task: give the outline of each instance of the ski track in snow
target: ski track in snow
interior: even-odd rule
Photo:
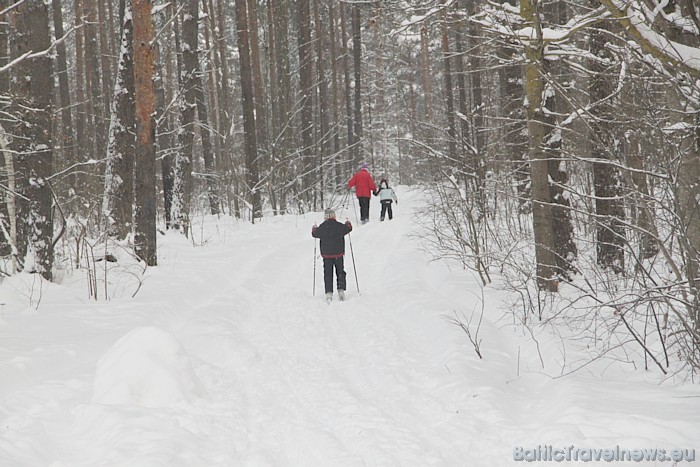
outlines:
[[[309,228],[322,214],[266,219],[255,226],[232,224],[208,233],[209,244],[198,248],[168,237],[160,248],[160,266],[147,272],[143,286],[134,299],[78,303],[56,287],[49,289],[39,310],[25,309],[7,314],[0,322],[0,466],[366,466],[513,466],[512,447],[551,444],[559,446],[700,448],[700,392],[696,386],[656,386],[637,374],[606,380],[583,372],[557,380],[540,374],[533,344],[499,321],[499,292],[486,289],[486,318],[482,326],[484,360],[479,360],[463,332],[443,318],[459,311],[480,310],[478,278],[430,260],[411,233],[415,228],[411,211],[423,200],[419,192],[402,190],[393,221],[378,221],[379,202],[373,198],[370,224],[360,226],[350,205],[338,217],[350,216],[355,228],[346,242],[347,301],[324,303],[321,260],[316,260],[316,295],[312,297],[313,243]],[[91,398],[97,361],[122,336],[138,326],[157,326],[175,335],[191,359],[202,388],[201,398],[159,408],[92,403]],[[357,291],[350,242],[353,248],[361,294]],[[585,465],[627,465],[589,462]]]

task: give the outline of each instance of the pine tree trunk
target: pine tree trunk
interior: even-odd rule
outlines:
[[[322,172],[319,174],[322,181],[322,188],[320,191],[320,200],[322,207],[324,204],[324,193],[328,179],[329,171],[332,167],[329,163],[329,159],[331,151],[329,135],[329,108],[328,83],[326,77],[324,54],[325,46],[324,35],[319,12],[318,0],[314,0],[314,19],[316,26],[316,40],[318,87],[318,127],[320,130],[320,150],[318,156],[318,166]]]
[[[165,114],[160,116],[162,129],[159,133],[158,142],[161,154],[161,174],[163,194],[164,216],[167,230],[172,226],[172,208],[174,192],[174,180],[175,160],[178,151],[174,148],[176,139],[173,134],[173,112],[170,108],[177,85],[173,63],[173,41],[175,37],[173,30],[178,21],[173,21],[176,14],[174,5],[169,5],[166,10],[165,43],[165,70],[163,96],[163,105],[157,104],[158,108],[163,110]]]
[[[58,76],[61,119],[61,138],[60,143],[64,159],[68,162],[69,165],[75,161],[75,157],[74,153],[75,147],[73,120],[71,112],[71,103],[66,48],[65,43],[62,41],[56,45],[56,72]],[[52,5],[54,32],[56,40],[63,38],[64,34],[62,9],[60,0],[52,0]]]
[[[362,94],[362,48],[360,7],[354,3],[351,8],[352,14],[353,49],[354,93],[354,107],[353,118],[355,143],[353,147],[353,160],[357,163],[363,159],[363,135],[362,106],[361,102]]]
[[[179,103],[180,113],[180,126],[178,133],[179,150],[175,162],[174,188],[171,217],[173,228],[181,230],[184,235],[189,235],[191,202],[193,187],[192,173],[195,130],[196,92],[197,52],[197,36],[198,0],[187,0],[183,14],[182,31],[181,64],[182,68],[180,72],[181,79],[180,84],[181,94]]]
[[[20,270],[39,273],[47,280],[52,280],[53,250],[52,192],[48,180],[53,173],[52,133],[51,122],[52,111],[51,97],[54,84],[51,57],[47,54],[20,61],[14,68],[11,89],[14,113],[18,118],[9,131],[14,135],[12,146],[15,156],[14,167],[18,174],[16,179],[18,231],[17,245]],[[9,15],[12,32],[10,36],[12,58],[16,58],[26,53],[47,50],[51,44],[48,5],[44,0],[26,0],[14,8]]]
[[[477,183],[474,183],[477,164],[477,156],[474,151],[468,117],[469,114],[466,79],[464,65],[464,52],[462,42],[462,34],[461,30],[463,26],[460,22],[455,32],[455,55],[453,58],[459,98],[460,126],[460,134],[459,138],[461,154],[461,164],[465,179],[465,185],[471,185],[476,187]]]
[[[482,74],[481,51],[478,25],[470,20],[468,27],[468,36],[469,62],[471,82],[471,111],[473,115],[473,123],[472,128],[474,145],[476,149],[474,165],[477,188],[477,195],[482,214],[486,212],[486,202],[484,193],[486,180],[486,163],[487,149],[485,121],[485,107],[482,84]],[[469,0],[467,10],[470,16],[476,15],[476,4]]]
[[[219,118],[222,129],[222,137],[224,180],[229,208],[237,219],[241,217],[239,201],[239,181],[234,165],[234,146],[232,128],[234,110],[231,83],[231,76],[229,72],[228,59],[226,48],[227,43],[224,32],[226,28],[224,0],[217,0],[218,35],[217,40],[217,50],[221,67],[221,93],[219,97],[220,113]]]
[[[82,162],[86,157],[86,148],[88,147],[86,131],[87,121],[87,108],[85,92],[85,71],[84,41],[85,31],[83,27],[83,13],[82,4],[83,0],[74,0],[75,36],[75,64],[76,68],[75,83],[75,111],[76,133],[76,152],[77,162]],[[78,181],[79,176],[70,181],[75,185],[79,184],[83,187],[86,183],[85,179]]]
[[[236,10],[237,30],[240,66],[242,102],[245,150],[246,182],[250,199],[252,211],[252,221],[263,216],[260,200],[258,162],[258,154],[256,134],[255,107],[250,54],[249,34],[247,21],[246,0],[235,0]]]
[[[548,162],[548,158],[544,149],[549,131],[544,113],[544,47],[538,13],[534,4],[529,0],[521,0],[520,11],[525,24],[534,28],[537,36],[525,44],[526,63],[524,79],[527,102],[527,112],[529,143],[529,151],[533,204],[533,224],[537,281],[539,288],[555,293],[558,289],[558,281],[556,275],[557,265],[555,255],[555,246],[554,223],[551,206]]]
[[[347,144],[348,152],[346,159],[349,161],[346,170],[349,172],[360,163],[359,158],[355,158],[355,154],[354,149],[356,141],[356,137],[354,133],[354,129],[352,107],[352,100],[350,71],[348,41],[348,37],[346,25],[346,4],[341,1],[340,8],[341,38],[342,48],[345,98],[347,135]]]
[[[196,92],[197,112],[198,118],[200,125],[200,131],[205,171],[205,182],[209,203],[210,214],[219,215],[219,198],[216,180],[217,179],[215,167],[214,149],[212,144],[211,129],[211,125],[209,121],[209,116],[206,103],[206,99],[203,87],[204,86],[202,77],[198,69],[196,79],[197,83],[195,88]]]
[[[290,167],[290,154],[294,151],[291,132],[291,116],[290,111],[292,99],[291,90],[291,76],[289,56],[288,24],[289,18],[288,2],[284,0],[273,0],[274,7],[275,31],[276,74],[279,82],[277,99],[278,105],[277,117],[278,137],[277,135],[278,145],[277,149],[280,169],[278,177],[281,185],[279,199],[279,210],[282,215],[287,212],[287,197]]]
[[[611,125],[614,120],[614,103],[613,99],[615,84],[614,77],[619,76],[617,60],[606,47],[610,27],[602,23],[591,35],[591,52],[594,57],[591,61],[590,100],[595,105],[591,108],[593,140],[591,147],[593,152],[591,156],[593,161],[604,161],[593,163],[593,179],[595,199],[596,223],[596,241],[597,263],[604,268],[609,268],[618,274],[624,270],[624,255],[625,233],[623,224],[624,220],[623,185],[619,170],[610,163],[621,159],[621,142]]]
[[[221,94],[220,83],[218,78],[217,71],[221,68],[218,55],[215,47],[212,42],[216,37],[215,25],[213,16],[214,9],[212,0],[202,0],[203,12],[207,19],[204,29],[205,37],[205,45],[208,57],[205,76],[206,87],[209,104],[209,117],[214,134],[213,136],[215,181],[215,191],[218,197],[217,213],[221,213],[224,173],[224,168],[222,158],[221,138],[217,135],[221,135],[221,128],[219,119],[220,111],[220,106],[219,97]]]
[[[98,5],[97,9],[99,22],[97,26],[99,30],[101,75],[103,106],[105,110],[109,108],[110,97],[113,89],[113,85],[110,59],[113,53],[113,49],[110,50],[110,44],[108,38],[108,34],[112,35],[113,32],[108,21],[105,2],[111,3],[111,0],[98,0]],[[105,115],[105,119],[109,116]]]
[[[135,121],[135,105],[133,24],[131,20],[131,0],[126,0],[125,7],[129,12],[122,26],[122,34],[120,54],[117,73],[117,81],[114,92],[109,133],[102,214],[108,235],[123,239],[132,234],[133,218],[134,188]]]
[[[85,14],[85,57],[87,82],[90,99],[88,103],[90,128],[91,143],[90,147],[96,154],[106,154],[106,133],[104,99],[101,82],[100,54],[98,44],[99,37],[98,28],[98,18],[96,8],[96,1],[89,0],[82,3]]]
[[[270,165],[268,177],[269,178],[268,187],[271,207],[274,215],[280,214],[280,209],[278,196],[280,193],[282,184],[279,177],[280,171],[280,157],[279,138],[281,128],[279,124],[279,82],[278,71],[276,65],[280,59],[277,50],[277,33],[275,25],[277,14],[274,3],[270,2],[267,9],[267,42],[269,66],[268,68],[269,82],[270,117],[269,122],[270,137],[269,156]]]
[[[338,65],[339,56],[338,55],[336,23],[334,5],[332,1],[328,4],[330,25],[329,30],[330,52],[331,74],[332,98],[332,109],[333,119],[331,127],[334,159],[335,183],[339,186],[342,182],[342,166],[336,162],[340,156],[340,136],[339,132],[340,120],[340,111],[339,106],[341,91],[339,86]]]
[[[155,99],[153,83],[154,59],[154,29],[151,15],[152,7],[152,0],[133,0],[134,52],[134,68],[136,127],[135,177],[134,247],[136,255],[149,266],[157,266],[156,229],[156,215],[155,132],[153,117],[155,108]]]
[[[428,28],[424,25],[420,28],[421,48],[421,65],[424,100],[424,117],[426,122],[430,122],[432,118],[432,97],[431,74],[429,63],[428,36]]]
[[[520,60],[517,45],[507,39],[503,39],[503,43],[498,48],[496,52],[499,60],[499,99],[501,111],[500,115],[504,121],[502,136],[505,148],[505,154],[514,174],[520,214],[529,214],[531,209],[531,189],[529,175],[528,144],[522,95],[523,90],[521,80],[523,75],[522,66],[517,62]],[[503,0],[501,1],[515,7],[515,2],[511,0]]]
[[[451,53],[449,43],[449,34],[448,21],[449,17],[446,5],[446,0],[441,0],[442,9],[441,34],[441,44],[443,57],[444,77],[444,90],[446,106],[448,129],[447,127],[448,137],[448,156],[452,165],[457,159],[457,154],[456,143],[457,135],[455,121],[454,102],[452,77]]]
[[[255,109],[255,121],[257,133],[257,143],[260,154],[260,160],[269,166],[269,147],[268,124],[266,101],[264,92],[265,82],[262,70],[259,46],[257,0],[247,0],[247,5],[249,37],[252,76],[254,93]],[[270,167],[260,168],[267,172]]]
[[[315,172],[313,168],[315,164],[313,132],[313,91],[314,93],[312,48],[311,39],[311,31],[310,0],[299,0],[298,5],[298,16],[299,32],[298,43],[299,65],[299,81],[300,91],[299,102],[301,145],[299,152],[301,155],[304,175],[302,190],[304,190],[306,202],[310,203],[314,190],[309,190],[314,184]]]

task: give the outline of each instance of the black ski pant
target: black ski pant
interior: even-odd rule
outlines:
[[[390,220],[393,218],[392,205],[392,201],[390,200],[384,200],[386,201],[381,201],[381,211],[380,220],[384,220],[386,214],[388,213],[388,216]]]
[[[359,204],[360,208],[360,221],[369,220],[370,197],[358,197]]]
[[[324,279],[325,293],[333,293],[333,274],[334,268],[337,278],[337,290],[346,290],[346,273],[344,269],[344,257],[342,256],[335,258],[323,258],[324,274]]]

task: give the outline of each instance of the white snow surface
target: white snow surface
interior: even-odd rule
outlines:
[[[490,285],[483,290],[484,317],[479,334],[484,359],[479,359],[463,330],[447,321],[445,315],[480,313],[482,290],[476,277],[456,266],[434,261],[421,248],[413,213],[425,201],[421,192],[399,187],[394,220],[379,222],[379,203],[372,199],[371,223],[358,226],[353,205],[334,206],[341,221],[347,216],[356,226],[346,243],[347,301],[324,303],[321,261],[316,261],[315,293],[313,297],[314,245],[310,226],[323,220],[322,211],[301,216],[269,216],[254,225],[229,218],[199,217],[192,242],[172,233],[159,237],[159,267],[147,269],[139,287],[134,270],[109,262],[110,300],[88,300],[86,281],[80,272],[66,273],[60,285],[43,282],[34,274],[4,279],[0,293],[0,466],[146,466],[455,466],[498,467],[524,464],[513,460],[513,447],[640,448],[700,448],[700,387],[614,361],[599,361],[560,378],[562,360],[575,360],[576,354],[562,356],[560,339],[541,333],[536,342],[510,319],[502,304],[507,294]],[[674,465],[670,462],[593,462],[584,465]]]

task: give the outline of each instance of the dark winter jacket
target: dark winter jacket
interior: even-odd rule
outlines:
[[[318,226],[312,227],[312,236],[320,239],[320,248],[321,256],[325,258],[335,258],[343,256],[345,251],[345,247],[344,236],[352,230],[352,226],[350,222],[341,223],[334,219],[328,219]]]
[[[362,169],[354,174],[347,184],[348,188],[356,187],[356,195],[358,198],[363,197],[370,198],[372,194],[376,191],[376,186],[371,175],[367,169]]]

